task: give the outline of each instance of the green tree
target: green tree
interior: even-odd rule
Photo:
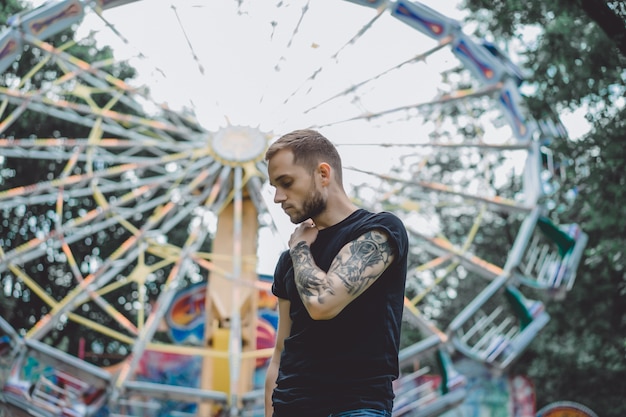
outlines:
[[[538,408],[559,399],[575,401],[585,404],[602,416],[621,416],[626,414],[623,389],[626,370],[626,282],[624,255],[626,222],[626,210],[624,206],[626,155],[623,144],[626,134],[625,112],[623,98],[626,88],[626,8],[621,1],[592,0],[541,2],[466,0],[464,5],[472,12],[468,19],[482,23],[477,28],[479,35],[491,37],[502,49],[519,52],[523,66],[528,72],[525,91],[532,112],[539,118],[552,108],[558,111],[583,109],[592,129],[581,138],[550,144],[565,172],[561,189],[557,197],[560,208],[551,213],[559,223],[578,222],[589,235],[589,241],[573,288],[565,300],[548,306],[552,319],[541,335],[533,343],[514,371],[532,376],[536,387]],[[573,203],[565,197],[578,194]]]
[[[0,226],[0,240],[4,250],[15,248],[29,241],[38,233],[54,230],[55,204],[51,202],[46,204],[21,204],[2,208],[2,222]],[[28,288],[10,271],[3,271],[0,275],[3,290],[0,294],[1,313],[20,333],[32,327],[33,323],[49,312],[49,306],[35,293]],[[2,131],[2,136],[9,138],[86,138],[92,127],[53,117],[46,113],[28,109]],[[5,190],[44,182],[59,175],[67,162],[61,158],[33,157],[3,157],[0,161],[0,189]],[[26,45],[19,57],[0,77],[0,87],[14,86],[17,80],[24,82],[23,89],[33,92],[46,89],[63,75],[60,68],[52,62],[46,63],[39,71],[31,72],[42,60],[45,54],[34,45]],[[25,273],[36,280],[43,290],[57,300],[67,295],[76,284],[72,277],[70,266],[59,252],[49,251],[48,255],[20,265]],[[110,236],[122,237],[124,232],[121,227],[110,227],[107,232],[73,242],[70,246],[79,266],[88,259],[105,258],[117,248],[118,242]],[[109,47],[97,48],[94,39],[86,39],[78,43],[73,43],[74,35],[73,29],[66,29],[45,41],[53,45],[71,45],[63,51],[86,62],[112,62],[113,52]],[[75,335],[81,334],[86,338],[88,345],[93,342],[101,344],[104,350],[109,350],[110,341],[103,340],[102,335],[88,331],[69,320],[63,327],[58,326],[46,336],[45,342],[76,355],[78,344]],[[63,214],[65,218],[79,218],[81,214],[98,207],[92,195],[85,195],[80,198],[68,198]],[[17,0],[10,0],[0,4],[0,22],[7,22],[10,17],[27,10],[27,4]],[[123,63],[107,66],[106,70],[112,75],[120,79],[133,78],[137,72],[131,67]],[[117,324],[98,307],[92,305],[86,316],[92,320],[115,329]],[[5,107],[0,116],[3,119],[21,105],[0,95]],[[132,114],[137,112],[120,102],[112,108],[125,114]],[[100,106],[104,106],[109,98],[104,94],[91,97]],[[87,169],[87,164],[78,162],[71,173],[79,174]],[[70,94],[62,98],[77,103],[82,99]],[[112,294],[113,298],[122,298],[126,295],[122,291]]]

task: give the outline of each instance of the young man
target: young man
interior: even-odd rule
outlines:
[[[297,226],[289,241],[289,250],[284,252],[277,263],[272,290],[279,300],[279,324],[275,349],[267,372],[265,417],[322,417],[391,416],[393,401],[392,381],[398,376],[398,352],[407,265],[408,237],[402,222],[391,213],[372,213],[354,206],[343,189],[341,159],[333,144],[319,133],[312,130],[298,130],[285,135],[272,144],[266,152],[270,184],[276,189],[274,199]]]

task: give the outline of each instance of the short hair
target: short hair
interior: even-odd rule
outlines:
[[[331,141],[315,130],[307,129],[301,129],[293,131],[282,136],[270,145],[265,154],[265,159],[268,161],[280,151],[284,149],[290,150],[293,154],[295,164],[298,164],[313,172],[319,163],[324,162],[328,163],[334,171],[339,185],[342,185],[342,165],[341,158],[336,148]]]

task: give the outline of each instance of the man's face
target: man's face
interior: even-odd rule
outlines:
[[[308,171],[305,167],[293,163],[293,153],[289,150],[284,149],[278,152],[269,160],[268,169],[270,183],[275,189],[274,203],[281,204],[282,209],[289,216],[291,223],[298,224],[310,218],[313,218],[323,212],[326,208],[326,201],[322,193],[318,190],[314,175]]]

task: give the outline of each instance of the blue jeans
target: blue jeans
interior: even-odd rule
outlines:
[[[386,410],[368,409],[354,409],[356,410],[351,410],[338,413],[332,413],[327,417],[391,417],[391,412]]]

